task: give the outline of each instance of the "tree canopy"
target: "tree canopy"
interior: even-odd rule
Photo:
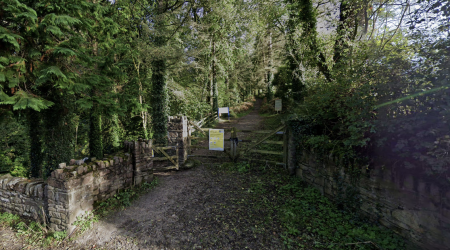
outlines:
[[[449,2],[439,0],[306,0],[296,1],[250,0],[228,0],[84,1],[80,0],[58,1],[0,0],[0,117],[2,140],[0,148],[1,169],[22,175],[45,176],[60,163],[75,157],[101,157],[118,149],[125,139],[152,138],[159,144],[166,144],[168,115],[184,115],[197,120],[223,106],[234,106],[253,95],[263,95],[268,99],[281,98],[292,125],[299,133],[302,145],[325,155],[339,156],[347,167],[367,164],[381,154],[388,154],[393,161],[401,160],[405,168],[434,173],[446,172],[449,161],[448,93],[449,57]]]

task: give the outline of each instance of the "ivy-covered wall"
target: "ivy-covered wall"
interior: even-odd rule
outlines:
[[[301,154],[297,154],[297,162],[296,175],[317,188],[325,195],[339,203],[352,203],[357,211],[402,235],[414,245],[421,249],[450,249],[450,190],[439,186],[424,176],[416,175],[412,172],[399,172],[395,165],[377,165],[372,170],[364,166],[361,170],[361,175],[356,185],[350,185],[350,175],[342,169],[337,168],[332,159],[326,162],[318,161],[314,154],[303,151]]]

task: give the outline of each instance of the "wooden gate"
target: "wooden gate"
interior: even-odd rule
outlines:
[[[223,129],[227,132],[231,132],[231,135],[229,139],[230,143],[230,148],[224,148],[224,157],[207,155],[188,155],[188,157],[220,158],[227,158],[235,162],[239,160],[256,161],[268,162],[285,166],[287,165],[287,155],[288,141],[285,124],[274,130],[260,130],[256,131],[252,130],[240,130],[235,128],[227,129]],[[269,160],[250,158],[251,153],[254,153],[266,155],[278,155],[283,156],[283,161],[280,162]],[[254,148],[261,144],[271,144],[282,145],[283,149],[281,151],[259,150]],[[241,139],[237,138],[237,132],[242,132],[247,134],[264,135],[261,139],[257,140]],[[202,128],[191,122],[191,125],[206,136],[208,136],[210,128]],[[278,134],[283,136],[282,140],[268,140],[273,136]],[[189,139],[194,139],[204,141],[210,139],[207,137],[191,137],[190,135]],[[207,149],[209,147],[193,145],[188,145],[192,148],[200,148]],[[242,146],[242,142],[246,144],[246,146]]]
[[[178,147],[176,146],[170,146],[160,147],[154,146],[153,149],[155,153],[164,155],[161,157],[153,157],[153,161],[155,162],[161,161],[165,161],[169,160],[173,165],[171,166],[161,167],[157,167],[159,166],[154,167],[154,170],[158,171],[171,170],[179,170],[178,153]],[[175,155],[169,156],[169,154],[164,150],[172,150],[170,149],[175,149],[176,153]]]

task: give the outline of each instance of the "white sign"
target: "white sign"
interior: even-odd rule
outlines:
[[[210,129],[209,132],[209,150],[222,151],[224,151],[224,129]]]
[[[218,115],[220,118],[220,114],[226,113],[226,115],[227,113],[229,117],[229,107],[221,107],[223,108],[219,108],[218,111]]]
[[[280,99],[276,99],[275,102],[275,111],[281,111],[282,109],[282,100]]]

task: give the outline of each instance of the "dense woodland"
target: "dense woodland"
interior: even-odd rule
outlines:
[[[450,45],[449,33],[450,2],[442,0],[281,0],[175,0],[99,1],[68,0],[62,1],[0,0],[0,172],[9,172],[16,176],[46,177],[58,164],[74,158],[99,157],[120,149],[123,141],[141,138],[152,138],[159,143],[166,143],[167,115],[185,115],[196,121],[223,106],[234,107],[254,94],[265,98],[264,112],[272,112],[274,98],[282,98],[285,118],[296,132],[299,145],[325,157],[336,156],[344,167],[370,166],[380,156],[404,167],[437,176],[443,185],[450,180],[445,174],[450,163],[449,103]]]

